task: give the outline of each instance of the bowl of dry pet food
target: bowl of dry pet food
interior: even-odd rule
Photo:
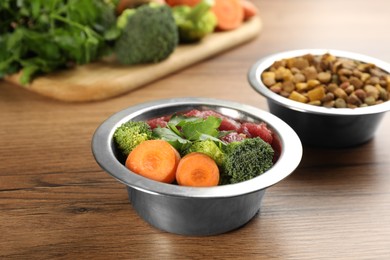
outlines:
[[[104,121],[96,130],[92,139],[92,150],[97,163],[110,175],[125,185],[131,205],[141,218],[154,227],[172,233],[195,236],[214,235],[224,233],[241,227],[259,213],[265,191],[291,174],[299,164],[302,156],[302,146],[298,136],[285,122],[268,112],[243,104],[224,100],[201,98],[173,98],[175,99],[157,100],[132,106],[114,114]]]
[[[369,56],[345,51],[322,49],[307,49],[282,52],[265,57],[257,61],[250,69],[248,73],[248,80],[251,86],[259,93],[266,98],[270,112],[285,121],[296,131],[304,145],[319,147],[338,148],[355,146],[366,142],[372,139],[385,113],[390,110],[390,64]]]

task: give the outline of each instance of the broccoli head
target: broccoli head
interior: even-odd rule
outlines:
[[[137,145],[146,140],[152,139],[152,131],[150,127],[146,122],[140,121],[130,121],[123,124],[116,129],[113,136],[115,142],[117,146],[122,152],[126,157]]]
[[[121,30],[120,36],[116,39],[114,49],[116,55],[119,62],[127,65],[147,63],[153,63],[161,61],[167,58],[175,49],[179,40],[177,28],[172,12],[171,8],[166,5],[153,3],[141,5],[139,8],[125,10],[117,20],[117,25]]]
[[[229,143],[225,148],[225,154],[223,164],[223,177],[227,183],[236,183],[248,180],[260,175],[273,166],[273,158],[274,152],[270,144],[267,143],[260,138],[256,137],[257,138],[247,138],[242,141]]]
[[[203,0],[193,7],[188,6],[184,5],[180,5],[173,7],[173,13],[176,23],[178,27],[179,37],[180,42],[187,43],[195,42],[200,40],[209,34],[213,32],[217,24],[217,19],[215,15],[211,10],[211,8],[214,4],[214,0]]]
[[[185,154],[187,154],[193,152],[197,152],[202,153],[207,155],[215,161],[218,166],[222,166],[223,158],[224,154],[223,153],[219,147],[214,141],[210,140],[205,140],[201,141],[197,141],[193,143],[192,144],[185,152]]]

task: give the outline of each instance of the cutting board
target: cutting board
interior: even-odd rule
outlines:
[[[76,102],[96,101],[111,98],[148,84],[172,73],[208,58],[253,39],[261,32],[262,26],[262,22],[259,16],[256,16],[247,21],[239,28],[231,31],[221,32],[216,32],[207,36],[200,43],[185,45],[179,45],[171,55],[165,60],[161,62],[153,64],[130,66],[119,65],[114,59],[108,59],[49,74],[35,78],[28,86],[21,86],[19,82],[20,73],[6,77],[5,80],[14,84],[22,87],[27,90],[35,92],[41,95],[63,101]]]

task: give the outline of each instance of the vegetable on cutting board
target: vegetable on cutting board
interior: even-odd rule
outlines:
[[[249,0],[241,0],[241,4],[243,8],[244,14],[244,21],[250,19],[252,17],[257,15],[258,13],[258,8]]]
[[[135,173],[153,180],[162,182],[167,183],[172,183],[175,179],[176,170],[180,159],[180,156],[176,149],[173,148],[167,141],[161,140],[148,140],[142,142],[132,150],[127,158],[125,163],[126,167]]]
[[[217,18],[217,29],[223,31],[232,30],[237,28],[241,26],[244,20],[244,13],[243,8],[241,4],[241,0],[216,0],[214,5],[212,9]]]
[[[190,43],[199,41],[207,35],[213,32],[217,23],[217,19],[215,15],[211,10],[211,9],[214,4],[214,0],[201,0],[199,3],[192,7],[187,5],[181,5],[172,7],[173,15],[175,19],[176,24],[178,28],[179,35],[179,39],[181,43]]]
[[[185,186],[202,187],[206,187],[217,186],[219,183],[219,169],[215,161],[208,156],[202,153],[193,152],[187,155],[182,158],[179,163],[177,168],[176,175],[176,179],[179,185]]]
[[[171,10],[168,6],[155,3],[149,3],[133,9],[126,9],[119,17],[117,21],[118,26],[121,30],[120,36],[116,39],[114,49],[116,56],[120,63],[128,65],[149,63],[153,63],[161,61],[167,58],[176,48],[179,40],[178,36],[177,27]]]
[[[215,0],[212,9],[217,18],[217,24],[216,28],[221,31],[233,30],[241,26],[243,22],[247,20],[256,15],[257,15],[258,11],[257,7],[249,0]],[[186,6],[193,7],[200,3],[203,0],[166,0],[166,3],[172,7],[182,6]]]
[[[27,1],[1,0],[0,5],[0,78],[22,71],[20,79],[22,84],[27,84],[37,75],[92,62],[107,54],[109,48],[108,43],[115,33],[116,19],[114,11],[115,7],[110,1],[102,1],[86,0],[80,1],[72,0],[61,0],[53,1],[41,0]]]

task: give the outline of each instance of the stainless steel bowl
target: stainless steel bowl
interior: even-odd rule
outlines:
[[[308,54],[319,55],[329,53],[337,57],[342,57],[374,64],[386,72],[390,72],[390,64],[374,58],[359,54],[343,51],[323,49],[305,49],[282,52],[265,57],[256,62],[250,69],[248,75],[248,81],[253,88],[267,99],[268,105],[270,112],[283,120],[287,123],[296,131],[304,145],[321,147],[338,148],[359,145],[372,139],[386,111],[390,111],[390,100],[381,104],[366,107],[354,108],[328,108],[311,105],[291,100],[273,92],[262,83],[261,76],[262,72],[269,68],[274,62],[283,59],[296,57]]]
[[[302,145],[296,133],[283,121],[269,113],[250,106],[227,101],[201,98],[177,98],[145,103],[130,107],[111,116],[97,128],[92,140],[92,151],[98,164],[111,175],[126,186],[132,206],[142,218],[153,226],[172,233],[187,235],[211,235],[223,233],[240,227],[254,217],[260,208],[265,189],[279,182],[293,172],[300,162],[302,155]],[[240,183],[207,188],[195,188],[157,182],[143,177],[132,172],[124,166],[124,160],[114,145],[113,136],[115,129],[123,123],[132,120],[143,120],[193,109],[212,109],[222,114],[239,120],[252,121],[265,121],[279,139],[281,147],[281,155],[272,168],[256,178]]]

